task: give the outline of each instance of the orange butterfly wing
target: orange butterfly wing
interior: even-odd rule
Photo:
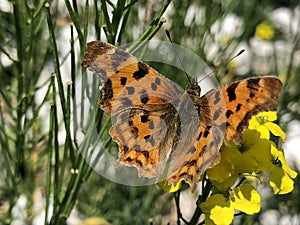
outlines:
[[[204,119],[217,126],[223,131],[225,127],[225,139],[226,143],[233,141],[236,143],[240,143],[243,132],[248,125],[248,123],[251,117],[262,111],[276,111],[278,106],[278,100],[282,85],[281,81],[277,78],[273,76],[264,76],[262,77],[251,78],[227,84],[219,88],[214,89],[210,91],[200,99],[200,104],[202,111],[202,115]],[[209,108],[210,112],[207,111]]]

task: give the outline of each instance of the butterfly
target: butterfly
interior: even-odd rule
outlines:
[[[113,139],[119,146],[118,166],[133,166],[137,168],[140,177],[154,178],[158,181],[166,179],[170,184],[176,185],[179,181],[183,180],[189,184],[193,192],[205,170],[219,164],[220,156],[219,150],[222,144],[231,142],[240,143],[242,139],[242,135],[251,117],[261,111],[275,111],[278,106],[278,100],[282,85],[279,79],[273,76],[264,76],[251,78],[233,82],[211,90],[200,98],[201,89],[195,79],[182,91],[167,78],[148,65],[126,52],[110,44],[99,41],[92,41],[87,44],[87,48],[82,62],[82,66],[93,72],[98,74],[102,85],[102,97],[98,106],[109,115],[117,117],[117,122],[110,128],[109,132]]]

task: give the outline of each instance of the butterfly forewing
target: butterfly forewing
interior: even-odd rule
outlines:
[[[163,108],[172,102],[176,102],[176,97],[178,100],[182,93],[172,82],[149,66],[126,52],[117,48],[110,44],[98,41],[94,41],[87,44],[87,51],[81,64],[93,72],[100,74],[100,80],[103,86],[102,89],[102,98],[100,102],[100,108],[111,115],[116,115],[122,111],[131,109],[132,107],[152,110]]]
[[[248,125],[248,123],[252,116],[257,114],[258,112],[267,111],[276,111],[278,106],[278,100],[282,85],[278,78],[270,76],[251,78],[234,82],[212,90],[202,97],[199,104],[202,110],[202,114],[204,118],[222,129],[225,128],[225,139],[226,143],[233,141],[236,143],[240,143],[243,132]],[[207,111],[208,107],[211,111],[207,117]]]

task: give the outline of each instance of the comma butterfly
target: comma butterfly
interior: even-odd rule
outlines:
[[[100,108],[111,116],[117,116],[117,122],[110,129],[110,134],[119,147],[118,166],[133,166],[137,168],[140,176],[159,179],[165,179],[173,185],[182,180],[188,182],[193,192],[204,170],[212,167],[218,163],[220,157],[219,150],[223,142],[228,143],[232,141],[238,144],[241,140],[243,132],[252,116],[262,111],[273,111],[277,109],[279,95],[282,85],[278,78],[271,76],[258,77],[237,81],[211,90],[200,98],[200,87],[195,79],[182,91],[167,78],[146,64],[124,51],[108,43],[97,41],[88,42],[82,66],[99,75],[102,86],[102,98],[99,104]]]

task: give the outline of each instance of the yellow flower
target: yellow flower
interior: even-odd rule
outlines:
[[[252,174],[253,172],[268,171],[272,168],[271,159],[271,154],[270,149],[271,141],[264,139],[259,138],[260,134],[256,131],[247,129],[244,133],[243,138],[242,144],[238,148],[241,153],[241,157],[236,163],[236,167],[239,173],[248,173]]]
[[[286,161],[284,156],[283,151],[278,150],[274,143],[271,146],[271,154],[272,154],[274,158],[273,163],[274,164],[273,168],[270,173],[270,186],[272,187],[275,194],[285,194],[289,193],[293,190],[294,186],[294,182],[293,182],[292,178],[296,178],[297,174],[297,173],[290,168]]]
[[[169,192],[170,193],[178,191],[181,187],[182,186],[182,182],[178,182],[176,185],[176,186],[171,185],[173,184],[169,184],[165,179],[164,181],[160,181],[162,182],[157,183],[158,187],[162,189],[166,192]]]
[[[207,170],[207,174],[210,180],[214,180],[220,183],[223,182],[234,174],[234,165],[233,163],[238,156],[239,158],[239,154],[235,147],[235,146],[226,147],[223,145],[220,151],[221,158],[220,163],[215,166],[214,167]]]
[[[263,21],[263,22],[259,24],[256,28],[255,33],[255,37],[259,39],[265,40],[269,40],[273,38],[275,33],[274,28],[269,22],[265,21]]]
[[[219,164],[212,168],[207,170],[207,174],[209,179],[218,190],[223,191],[229,188],[237,181],[238,175],[244,173],[251,174],[254,172],[266,171],[270,171],[273,165],[271,164],[272,157],[270,149],[271,141],[264,139],[259,138],[260,134],[256,131],[247,129],[244,133],[243,141],[241,145],[222,146],[220,153],[221,155],[221,159]]]
[[[286,135],[278,125],[272,122],[275,121],[277,119],[276,112],[272,111],[273,112],[262,112],[258,113],[255,117],[254,115],[249,122],[249,124],[248,128],[252,130],[256,130],[260,133],[260,137],[266,139],[270,139],[270,131],[274,136],[278,136],[281,137],[283,141],[285,141]]]
[[[91,217],[86,219],[80,223],[78,224],[83,225],[112,225],[105,220],[105,219],[98,217],[100,218],[96,217]]]
[[[200,204],[200,207],[205,215],[205,224],[228,225],[232,222],[234,215],[234,208],[229,199],[226,199],[224,195],[220,194],[215,194],[208,198],[207,201]]]
[[[251,215],[260,211],[260,196],[256,191],[254,187],[249,184],[245,184],[238,187],[233,190],[229,191],[228,197],[221,194],[217,194],[213,195],[207,199],[207,201],[200,204],[200,207],[205,215],[205,224],[228,225],[232,222],[234,215],[234,211],[238,210],[247,214]]]

